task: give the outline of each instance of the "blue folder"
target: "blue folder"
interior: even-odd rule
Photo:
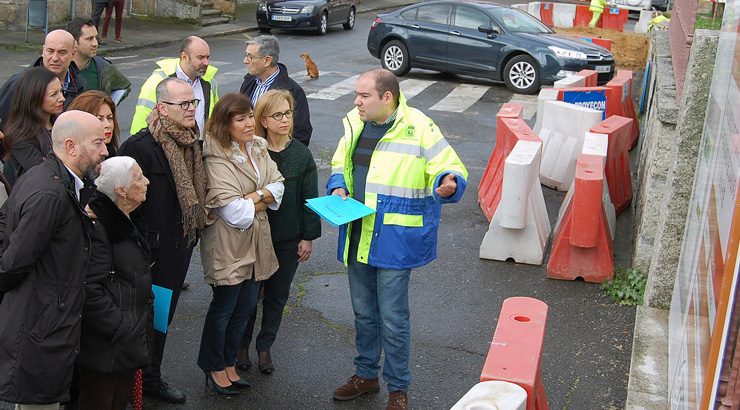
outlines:
[[[375,213],[375,210],[354,199],[350,198],[343,200],[340,196],[334,195],[320,197],[307,200],[306,206],[332,225],[336,227],[343,225],[371,214]]]
[[[155,296],[154,301],[154,329],[162,333],[167,333],[168,327],[168,320],[173,290],[156,285],[152,285],[152,289]]]

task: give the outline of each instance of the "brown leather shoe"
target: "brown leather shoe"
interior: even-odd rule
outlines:
[[[334,390],[333,397],[335,400],[344,401],[354,399],[366,393],[375,393],[379,392],[379,384],[378,379],[366,379],[353,375],[345,384]]]
[[[387,405],[386,410],[408,410],[408,400],[407,393],[403,391],[393,391],[389,393]]]

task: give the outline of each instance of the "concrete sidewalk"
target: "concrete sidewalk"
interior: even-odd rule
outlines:
[[[173,43],[177,43],[187,36],[196,35],[202,38],[225,36],[257,30],[256,15],[257,1],[237,6],[237,12],[234,20],[229,23],[203,27],[165,18],[137,17],[124,17],[122,31],[123,44],[115,43],[110,31],[107,45],[100,45],[98,55],[103,56],[116,52],[160,46]],[[40,51],[45,37],[43,30],[29,30],[27,43],[25,39],[26,31],[18,31],[0,30],[0,47],[11,49],[22,49]],[[363,13],[384,10],[392,10],[408,4],[416,3],[416,0],[364,0],[357,3],[357,13]],[[113,30],[115,21],[111,21],[109,31]],[[51,30],[60,27],[50,27]]]

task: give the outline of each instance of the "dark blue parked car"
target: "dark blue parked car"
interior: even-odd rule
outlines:
[[[334,25],[342,24],[345,30],[352,30],[355,22],[356,8],[356,0],[260,0],[256,14],[258,27],[261,32],[269,32],[272,28],[290,30],[311,30],[321,35],[326,34],[328,27]]]
[[[372,24],[366,44],[370,53],[381,60],[381,65],[401,77],[414,67],[486,78],[504,82],[509,89],[516,93],[529,94],[536,93],[542,84],[548,84],[586,68],[598,71],[598,84],[603,85],[614,76],[614,58],[607,49],[576,37],[557,34],[529,14],[504,6],[483,2],[442,0],[419,3],[387,14],[380,14]]]

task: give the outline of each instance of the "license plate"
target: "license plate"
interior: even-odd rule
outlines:
[[[611,66],[606,65],[604,66],[597,66],[595,67],[595,71],[602,73],[607,73],[611,71]]]
[[[272,15],[272,20],[279,21],[284,21],[288,22],[291,21],[291,16],[276,15]]]

